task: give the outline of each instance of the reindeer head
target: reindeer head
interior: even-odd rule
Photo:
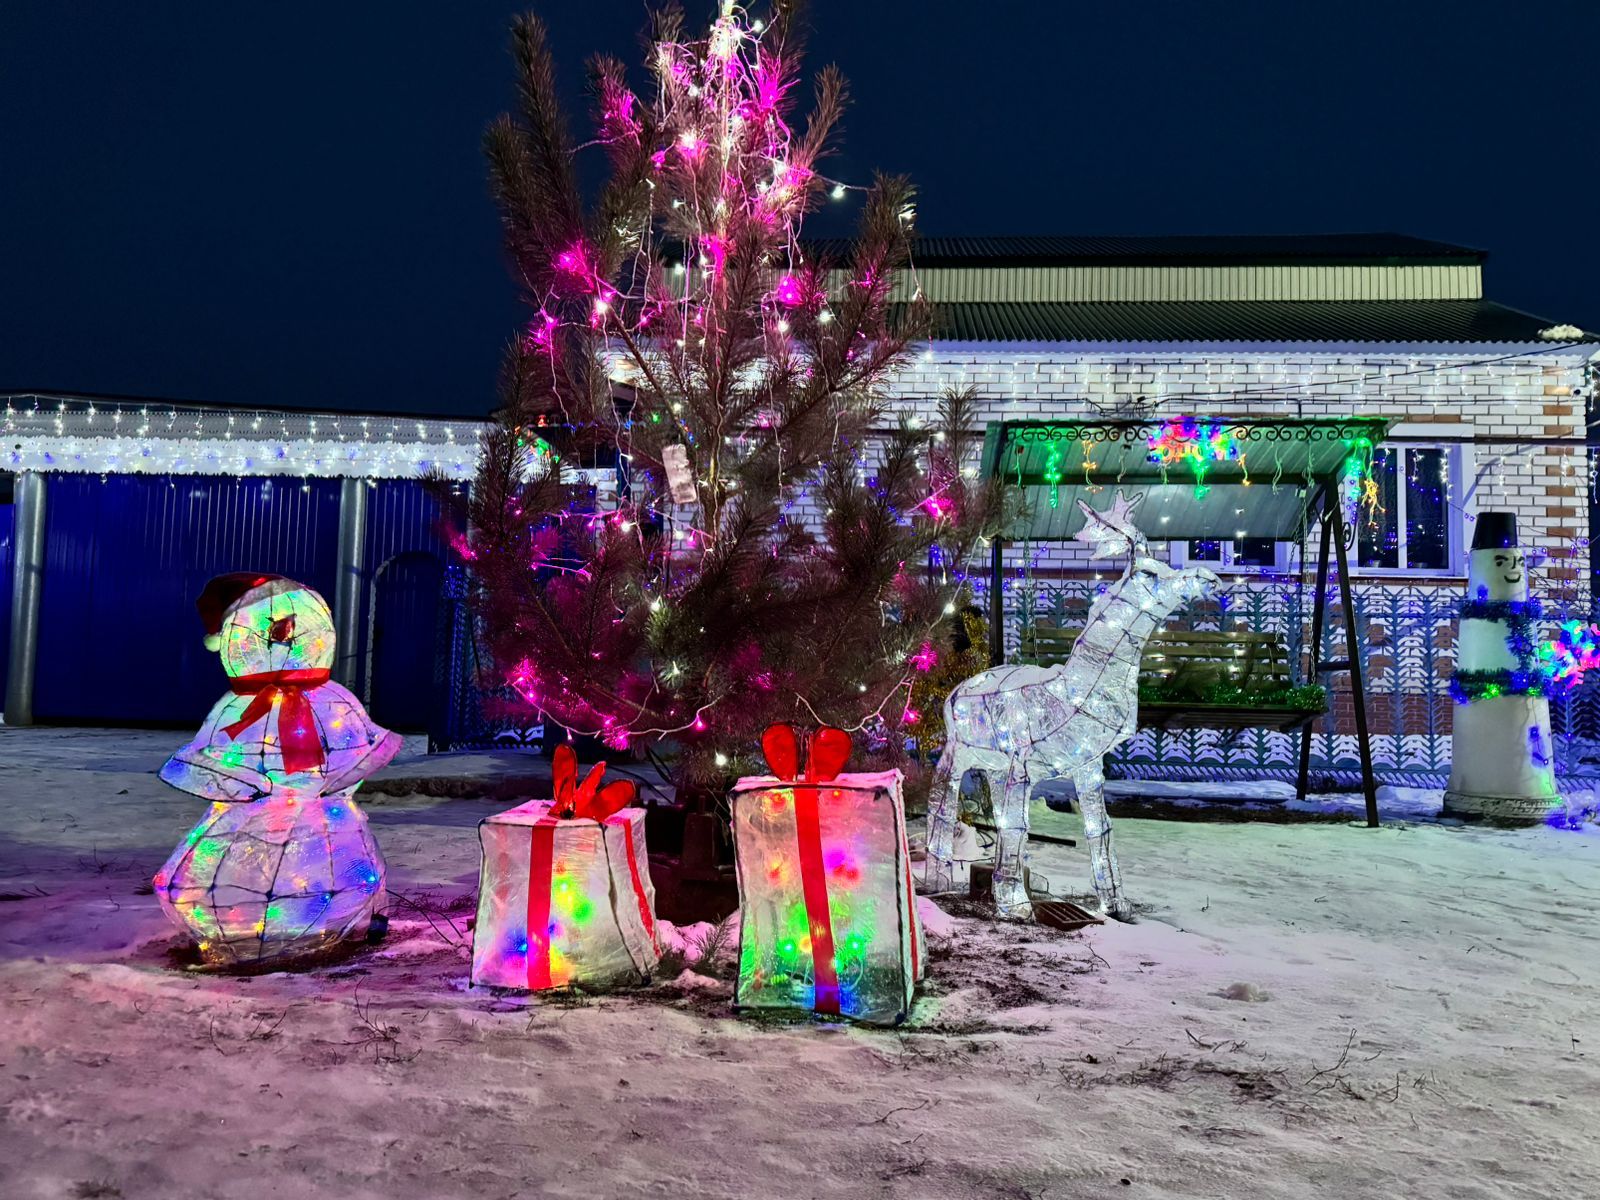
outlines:
[[[1103,511],[1096,510],[1080,499],[1077,503],[1085,515],[1085,524],[1073,538],[1088,546],[1093,557],[1109,559],[1126,556],[1137,558],[1145,555],[1147,546],[1143,533],[1134,522],[1133,516],[1144,500],[1144,493],[1138,493],[1130,501],[1119,489],[1111,506]]]

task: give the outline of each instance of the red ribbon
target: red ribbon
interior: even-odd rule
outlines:
[[[232,739],[236,739],[244,730],[267,717],[275,703],[279,705],[278,734],[285,771],[290,774],[322,766],[325,762],[324,748],[314,720],[314,709],[304,690],[329,682],[332,673],[326,669],[295,669],[235,677],[229,681],[234,693],[253,697],[238,720],[222,729]]]
[[[552,986],[550,964],[550,920],[554,833],[559,820],[546,814],[530,827],[529,887],[527,905],[527,985],[530,990],[542,990]]]
[[[910,907],[909,919],[911,970],[913,982],[919,977],[918,920],[916,910],[916,894],[911,869],[908,843],[903,835],[901,851],[905,859],[906,868],[905,872],[908,903]]]
[[[552,764],[555,805],[553,812],[564,818],[587,818],[601,821],[637,800],[637,786],[632,780],[622,779],[600,786],[607,764],[603,761],[593,766],[581,784],[577,782],[577,757],[570,745],[563,743],[554,752]]]
[[[798,734],[792,726],[777,723],[766,730],[762,740],[763,752],[775,777],[799,781],[794,788],[798,859],[811,942],[814,983],[813,1009],[820,1013],[838,1015],[842,1008],[821,839],[819,808],[820,789],[812,785],[833,780],[847,763],[851,745],[848,733],[830,726],[817,729],[809,738],[804,773],[800,771]]]
[[[551,891],[553,880],[554,834],[563,820],[547,813],[530,827],[529,866],[529,885],[526,916],[527,924],[527,985],[530,990],[542,990],[553,986],[551,971]],[[644,929],[653,946],[659,948],[654,918],[644,890],[643,881],[637,858],[631,819],[615,814],[603,820],[602,824],[620,824],[624,833],[631,882]]]
[[[567,743],[556,748],[552,761],[554,799],[546,814],[530,827],[529,888],[527,906],[527,986],[534,991],[551,987],[551,894],[555,829],[564,820],[592,820],[601,825],[620,823],[624,831],[631,882],[645,932],[659,950],[654,918],[646,896],[636,853],[631,820],[618,814],[637,799],[637,785],[625,778],[600,786],[607,764],[596,764],[580,784],[577,779],[578,766],[575,753]]]
[[[650,938],[653,948],[659,950],[654,918],[650,905],[645,894],[642,877],[637,860],[632,821],[626,817],[615,815],[607,819],[607,823],[621,823],[624,833],[631,881],[644,929]]]
[[[814,980],[814,1010],[827,1014],[839,1014],[841,1000],[836,968],[831,917],[821,842],[819,811],[819,788],[797,785],[794,789],[799,865],[810,933]]]

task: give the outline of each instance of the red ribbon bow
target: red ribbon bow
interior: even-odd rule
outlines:
[[[800,770],[800,736],[792,725],[775,723],[764,732],[761,745],[770,769],[780,781],[794,781],[797,847],[803,895],[811,937],[814,987],[813,1008],[819,1013],[839,1014],[841,1005],[819,814],[820,789],[814,785],[834,780],[847,764],[851,749],[850,735],[841,729],[825,726],[814,731],[808,740],[805,768]],[[918,971],[918,933],[913,912],[910,935],[911,970],[914,978]],[[911,904],[915,903],[908,853],[901,847],[906,859],[905,885]]]
[[[800,770],[800,737],[794,726],[780,723],[769,726],[762,736],[763,753],[774,776],[783,780],[801,780],[805,782],[824,782],[834,779],[846,765],[851,751],[851,736],[842,729],[826,726],[814,730],[808,741],[804,774]]]
[[[562,743],[553,754],[554,804],[530,829],[528,906],[527,911],[527,984],[532,991],[551,987],[555,983],[551,971],[551,888],[554,872],[554,841],[558,821],[577,818],[605,822],[637,799],[637,786],[632,780],[620,779],[600,787],[607,763],[595,764],[581,784],[577,784],[577,756],[569,745]],[[653,944],[657,944],[654,916],[645,895],[631,821],[623,819],[618,822],[623,830],[630,878],[641,921]]]
[[[238,720],[222,729],[232,739],[236,739],[245,729],[266,718],[276,703],[279,707],[278,733],[285,772],[292,774],[322,766],[326,762],[323,744],[315,722],[313,706],[305,693],[306,689],[328,682],[332,673],[326,669],[295,669],[235,677],[229,681],[234,693],[254,697]]]
[[[570,746],[564,743],[556,748],[553,757],[553,769],[555,804],[551,815],[564,819],[590,819],[601,821],[637,800],[637,786],[632,780],[622,779],[600,786],[607,764],[601,761],[592,768],[581,784],[577,783],[577,756]]]

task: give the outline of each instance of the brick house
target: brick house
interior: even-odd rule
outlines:
[[[981,392],[981,420],[1072,420],[1123,415],[1249,417],[1384,415],[1396,423],[1373,459],[1381,506],[1365,515],[1352,548],[1380,761],[1392,773],[1436,776],[1447,768],[1453,621],[1476,512],[1515,510],[1527,545],[1544,556],[1532,588],[1559,607],[1587,613],[1589,597],[1589,473],[1585,413],[1600,352],[1600,337],[1484,298],[1485,252],[1396,234],[1289,237],[923,239],[911,280],[940,310],[939,335],[892,384],[891,409],[932,418],[942,389],[970,385]],[[1174,562],[1204,561],[1228,580],[1236,621],[1278,629],[1298,645],[1304,584],[1298,547],[1232,535],[1223,527],[1215,540],[1165,544]],[[1006,557],[1008,642],[1014,649],[1018,622],[1055,606],[1065,618],[1097,572],[1074,544],[1013,547]],[[1142,734],[1132,754],[1159,775],[1194,766],[1280,769],[1291,751],[1282,735],[1164,739]],[[1349,713],[1336,687],[1334,728],[1319,740],[1323,761],[1336,772],[1349,761]]]

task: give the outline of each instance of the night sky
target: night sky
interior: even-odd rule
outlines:
[[[479,149],[481,130],[513,97],[505,30],[515,4],[418,2],[233,5],[2,0],[0,11],[0,389],[49,388],[251,404],[474,414],[489,408],[501,345],[518,320]],[[1487,295],[1552,319],[1600,329],[1600,234],[1595,221],[1600,141],[1594,66],[1600,11],[1594,0],[1417,0],[1294,6],[1278,0],[1210,3],[955,3],[948,0],[815,0],[811,60],[842,65],[856,99],[829,174],[865,182],[874,168],[910,174],[918,185],[924,234],[1115,234],[1398,231],[1488,248]],[[543,5],[576,110],[587,54],[606,49],[637,63],[643,5],[622,0],[564,0]],[[836,233],[848,201],[807,227],[811,233]]]

